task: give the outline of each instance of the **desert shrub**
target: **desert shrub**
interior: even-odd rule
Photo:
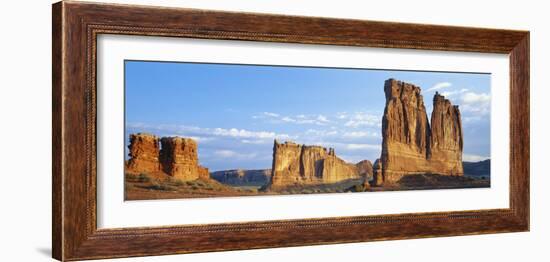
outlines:
[[[269,191],[269,190],[268,186],[269,187],[267,184],[262,186],[257,190],[261,192],[265,192]]]
[[[357,185],[355,185],[354,188],[354,192],[361,192],[365,191],[364,186],[359,184]]]
[[[186,184],[185,182],[180,179],[173,179],[172,182],[175,186],[182,186]]]
[[[149,186],[146,188],[154,190],[169,191],[174,191],[177,189],[165,183],[160,183],[156,181],[152,181],[154,182]]]
[[[137,178],[136,180],[139,182],[143,182],[142,183],[146,182],[150,182],[151,180],[151,179],[148,175],[144,173],[140,173]]]

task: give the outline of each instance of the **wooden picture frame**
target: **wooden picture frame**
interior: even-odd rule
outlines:
[[[53,208],[52,235],[53,257],[59,260],[76,260],[246,249],[432,237],[529,231],[529,31],[520,31],[336,19],[212,11],[188,9],[90,3],[63,1],[53,5],[52,31],[53,36],[52,57],[53,62],[52,97],[53,154],[52,169],[53,174],[52,195]],[[508,54],[510,59],[510,207],[505,209],[422,213],[288,220],[260,222],[111,229],[98,229],[96,223],[96,41],[99,34],[139,35],[314,44],[452,51],[461,51]]]

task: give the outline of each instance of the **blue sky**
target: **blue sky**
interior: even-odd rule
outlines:
[[[381,144],[381,123],[385,102],[383,87],[385,79],[394,78],[421,86],[429,119],[432,111],[432,97],[437,90],[460,107],[463,119],[464,141],[464,161],[477,161],[490,158],[490,75],[485,74],[325,68],[161,62],[125,61],[125,93],[126,145],[129,133],[146,132],[162,136],[182,136],[197,139],[199,146],[199,162],[212,170],[271,168],[273,139],[288,140],[303,144],[319,145],[335,148],[337,155],[349,162],[357,162],[364,159],[374,160],[380,156]]]

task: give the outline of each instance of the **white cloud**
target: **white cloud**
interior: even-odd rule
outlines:
[[[361,112],[356,112],[344,125],[347,127],[357,128],[360,127],[376,127],[381,125],[381,121],[379,117],[379,116],[374,115]]]
[[[445,88],[451,87],[453,85],[449,82],[441,82],[437,83],[433,86],[432,87],[427,89],[426,92],[434,91],[439,90]]]
[[[273,140],[256,139],[254,140],[247,139],[243,139],[242,141],[241,139],[241,143],[248,144],[256,144],[254,145],[264,144],[273,143]]]
[[[285,134],[278,134],[274,132],[260,131],[250,131],[242,129],[230,128],[232,129],[215,128],[212,133],[213,134],[219,136],[223,136],[243,138],[289,138],[289,136]]]
[[[347,144],[346,147],[346,149],[351,150],[367,150],[365,149],[372,150],[377,150],[381,148],[381,146],[380,145],[364,144]]]
[[[295,116],[284,116],[276,113],[266,112],[262,112],[261,114],[252,116],[253,119],[261,119],[266,121],[270,123],[290,123],[301,124],[322,125],[326,125],[331,122],[326,116],[320,114],[318,115],[311,115],[299,114]]]
[[[470,89],[464,89],[466,88],[458,90],[453,90],[441,92],[441,95],[447,97],[451,97],[457,94],[461,94],[466,92]]]
[[[348,114],[345,112],[339,112],[341,113],[337,113],[336,116],[337,119],[342,119],[340,120],[346,119],[348,118]]]
[[[296,120],[292,118],[288,117],[284,117],[280,118],[282,120],[280,121],[287,122],[296,122]]]
[[[464,116],[462,117],[463,123],[470,123],[479,121],[483,119],[484,118],[480,115],[478,116]]]
[[[487,156],[483,156],[471,154],[463,154],[462,159],[463,161],[472,162],[477,162],[485,160],[491,158]]]
[[[479,103],[483,103],[490,102],[490,95],[484,93],[480,93],[468,92],[463,95],[462,96],[462,102],[466,104]]]
[[[378,133],[374,132],[360,131],[353,131],[351,132],[345,132],[343,135],[343,137],[350,138],[359,138],[374,137],[378,137]]]
[[[215,139],[215,137],[227,137],[255,139],[276,139],[274,138],[287,139],[291,137],[287,134],[282,134],[266,131],[253,131],[242,129],[232,128],[228,129],[222,128],[204,128],[192,126],[178,125],[151,125],[140,123],[131,123],[127,124],[127,128],[139,129],[145,132],[152,132],[158,135],[167,136],[169,135],[195,138],[200,141],[207,141]]]
[[[252,153],[246,154],[240,153],[230,150],[215,150],[214,153],[215,156],[223,158],[233,158],[246,159],[250,159],[256,157],[257,155],[256,153]]]
[[[308,129],[308,130],[304,132],[306,138],[307,137],[313,137],[311,136],[322,137],[333,136],[338,135],[339,132],[336,130],[324,130]]]
[[[210,137],[194,136],[188,136],[188,138],[190,138],[200,143],[204,143],[209,142],[217,139],[214,137]]]
[[[482,93],[466,92],[461,97],[461,111],[466,113],[475,114],[475,116],[487,115],[490,111],[490,104],[491,98],[489,94]]]
[[[365,156],[365,155],[360,154],[358,155],[339,155],[337,156],[345,161],[345,162],[350,163],[357,163],[361,161],[366,159]]]
[[[330,122],[327,117],[322,115],[318,115],[317,117],[317,121],[323,122],[325,123]]]
[[[279,117],[280,115],[275,113],[267,112],[263,112],[264,115],[272,117]]]
[[[237,153],[231,150],[217,150],[213,153],[216,155],[222,157],[232,157],[236,155]]]

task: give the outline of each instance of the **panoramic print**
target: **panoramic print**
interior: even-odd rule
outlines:
[[[490,111],[491,105],[490,74],[419,71],[226,64],[142,61],[126,60],[125,65],[125,164],[125,200],[137,200],[271,195],[362,192],[367,194],[381,191],[474,188],[490,187]]]

